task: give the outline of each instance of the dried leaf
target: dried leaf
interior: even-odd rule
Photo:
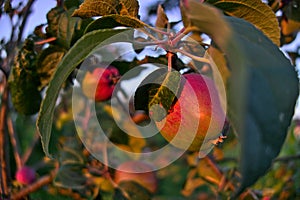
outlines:
[[[128,15],[134,17],[138,17],[139,5],[138,1],[136,0],[120,0],[120,4],[124,5],[128,12]]]
[[[259,29],[267,36],[278,46],[280,45],[280,31],[277,18],[275,14],[271,8],[260,0],[250,0],[252,1],[246,0],[209,0],[205,1],[211,4],[224,11],[226,14],[240,18],[241,18],[253,24]]]
[[[168,23],[168,18],[164,11],[163,7],[160,4],[157,9],[157,17],[155,25],[158,28],[166,28],[166,27]]]
[[[88,18],[96,16],[104,16],[112,14],[117,14],[128,15],[134,17],[138,17],[139,5],[138,1],[134,0],[110,0],[106,1],[100,0],[85,0],[83,4],[81,4],[79,8],[74,11],[73,16],[77,16],[83,18]]]
[[[117,14],[118,12],[115,8],[119,5],[119,1],[117,0],[85,0],[80,6],[79,8],[74,11],[73,16],[75,16],[83,18],[88,18],[96,16],[103,16],[111,14]]]

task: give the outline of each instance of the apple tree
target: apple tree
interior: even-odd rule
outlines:
[[[6,15],[18,22],[12,28],[10,41],[1,41],[1,63],[0,158],[1,162],[0,185],[1,199],[139,199],[279,199],[294,199],[300,196],[299,145],[299,124],[293,118],[299,91],[296,64],[299,52],[284,52],[279,48],[295,41],[300,28],[300,0],[263,1],[257,0],[198,0],[166,1],[149,4],[147,18],[141,18],[143,1],[131,0],[57,0],[57,5],[47,13],[47,23],[35,27],[32,33],[23,40],[23,30],[34,0],[16,6],[12,0],[1,1],[1,15]],[[174,16],[180,16],[180,20],[173,20]]]

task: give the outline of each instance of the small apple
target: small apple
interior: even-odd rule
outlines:
[[[155,122],[160,131],[161,135],[169,142],[177,148],[186,149],[192,151],[199,151],[201,147],[205,150],[211,149],[220,136],[225,120],[225,114],[221,106],[218,93],[213,80],[206,76],[195,73],[191,73],[183,75],[180,83],[182,88],[176,101],[169,111],[166,117],[161,121]],[[203,144],[204,139],[208,139],[209,144]]]
[[[30,167],[26,166],[24,166],[16,172],[16,180],[20,183],[26,185],[33,183],[36,179],[36,174],[35,170]]]
[[[133,181],[137,183],[149,191],[149,192],[154,193],[156,192],[158,184],[158,180],[152,166],[141,161],[128,161],[123,163],[116,169],[115,174],[115,182],[118,184],[122,182],[123,181]]]
[[[82,83],[82,88],[83,92],[88,98],[93,99],[96,101],[105,101],[111,98],[114,89],[116,84],[119,79],[119,73],[118,69],[113,66],[110,66],[106,68],[98,68],[94,69],[92,73],[91,72],[87,72],[84,77]],[[95,85],[96,87],[96,92],[95,89]]]

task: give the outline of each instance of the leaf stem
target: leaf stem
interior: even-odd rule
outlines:
[[[197,61],[210,64],[210,63],[209,59],[197,56],[196,56],[185,51],[180,49],[174,49],[174,51],[180,53],[193,59]]]

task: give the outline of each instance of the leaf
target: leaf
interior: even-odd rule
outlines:
[[[222,77],[223,82],[225,85],[225,86],[227,85],[227,81],[230,76],[230,70],[228,68],[225,56],[220,50],[215,47],[211,46],[210,46],[207,51],[207,54],[212,58],[218,69],[217,73],[220,73]],[[214,70],[213,72],[215,72]]]
[[[73,16],[75,16],[83,18],[88,18],[98,16],[104,16],[112,14],[124,14],[124,9],[126,10],[126,14],[133,17],[137,17],[138,13],[139,7],[138,1],[134,0],[110,0],[106,1],[100,0],[85,0],[83,4],[81,4],[79,8],[74,11]]]
[[[163,81],[159,87],[159,88],[150,89],[149,93],[149,97],[150,99],[148,107],[149,107],[150,116],[154,118],[154,120],[160,121],[165,117],[167,113],[170,109],[176,97],[177,93],[179,89],[181,77],[180,73],[177,71],[173,71],[171,72],[167,72]]]
[[[138,17],[139,5],[138,1],[136,0],[120,0],[119,5],[121,5],[125,7],[127,11],[128,15],[136,18]],[[119,12],[120,14],[122,13],[120,12]]]
[[[149,192],[143,187],[139,184],[133,181],[122,181],[119,185],[119,186],[121,189],[122,190],[117,190],[115,195],[113,199],[119,200],[119,199],[138,200],[151,200],[151,196]]]
[[[37,75],[36,68],[36,59],[37,55],[34,49],[34,42],[30,39],[26,39],[22,47],[19,51],[17,56],[15,58],[11,73],[10,74],[8,83],[9,85],[12,98],[12,102],[15,108],[19,113],[27,115],[31,115],[36,113],[39,109],[41,101],[41,95],[38,89],[40,83]]]
[[[241,18],[253,24],[259,29],[266,35],[278,46],[280,45],[280,31],[278,21],[275,14],[269,6],[260,0],[250,0],[252,1],[246,0],[207,0],[206,2],[211,4],[224,11],[226,14],[240,18]]]
[[[53,37],[57,37],[58,27],[59,20],[60,16],[63,12],[65,12],[63,8],[61,7],[53,7],[47,14],[47,21],[48,27],[47,25],[46,31],[48,35]]]
[[[114,14],[110,15],[104,16],[94,21],[88,25],[85,31],[85,33],[95,30],[109,28],[114,28],[118,26],[123,26],[135,28],[140,28],[147,27],[148,25],[136,18],[129,16],[125,15]]]
[[[300,22],[300,1],[298,0],[292,0],[294,1],[289,1],[289,3],[285,6],[284,6],[282,10],[284,14],[288,19],[292,19],[294,21]]]
[[[58,23],[57,39],[59,43],[63,45],[66,49],[68,49],[70,48],[73,37],[75,34],[76,26],[81,20],[80,18],[71,16],[74,10],[75,9],[71,9],[67,11],[62,13],[59,18]]]
[[[169,22],[168,18],[164,11],[163,7],[159,4],[158,8],[157,9],[157,18],[155,23],[155,27],[160,28],[167,28],[167,26]]]
[[[103,16],[111,14],[117,14],[116,6],[118,5],[118,0],[86,0],[80,5],[79,9],[76,9],[73,14],[73,16],[84,18],[88,18],[96,16]]]
[[[288,60],[273,42],[252,25],[244,20],[233,17],[227,17],[223,16],[210,6],[193,1],[189,1],[188,8],[189,17],[193,24],[204,32],[209,34],[220,48],[225,54],[231,71],[231,75],[229,79],[228,93],[229,115],[230,121],[237,131],[239,135],[241,145],[240,162],[240,167],[242,178],[240,187],[236,194],[240,194],[245,188],[255,183],[257,179],[264,175],[271,165],[273,159],[278,155],[286,136],[287,130],[290,124],[294,111],[295,104],[298,96],[298,80],[295,70]]]
[[[49,82],[51,80],[52,76],[58,65],[61,60],[66,52],[65,50],[56,46],[49,46],[49,47],[43,50],[39,55],[37,63],[38,69],[37,67],[37,72],[40,79],[41,84],[40,87],[41,88],[45,87]]]
[[[81,189],[85,187],[87,179],[86,178],[83,174],[82,170],[82,166],[76,165],[63,165],[58,171],[54,180],[54,184],[57,186],[61,187],[65,187],[75,189]]]
[[[73,47],[67,53],[59,64],[47,89],[45,97],[42,103],[37,121],[37,127],[41,137],[43,149],[47,157],[51,157],[49,150],[49,143],[51,135],[54,111],[56,100],[58,96],[62,84],[66,81],[68,77],[77,66],[92,52],[94,48],[105,40],[115,35],[123,32],[128,29],[116,30],[105,29],[91,32],[85,35],[75,43]],[[125,41],[132,32],[128,33],[124,32],[124,36],[117,37],[116,40],[120,40]]]

